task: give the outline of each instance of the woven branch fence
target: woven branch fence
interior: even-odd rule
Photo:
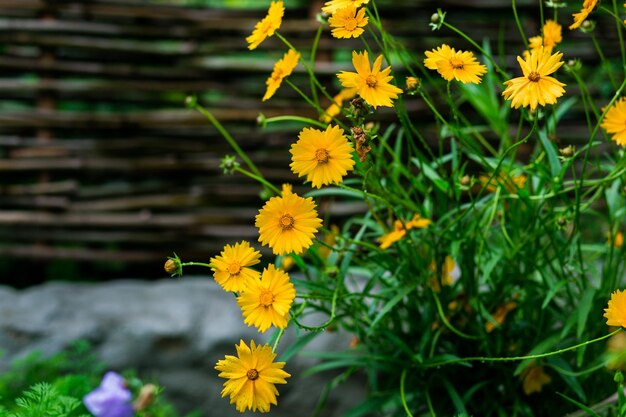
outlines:
[[[164,5],[146,1],[0,0],[0,269],[5,281],[21,287],[49,278],[113,278],[122,276],[163,277],[162,263],[174,250],[184,259],[207,260],[226,244],[242,239],[257,241],[254,217],[262,204],[259,185],[240,176],[223,176],[218,166],[223,155],[232,152],[214,128],[199,114],[184,107],[184,98],[192,93],[220,119],[271,181],[300,183],[289,170],[289,145],[295,141],[299,126],[258,128],[256,121],[260,111],[268,117],[287,114],[318,117],[285,85],[271,101],[261,103],[266,78],[286,47],[273,37],[255,51],[247,52],[245,38],[265,11],[269,0],[252,10]],[[511,3],[499,0],[379,1],[378,5],[387,27],[418,55],[446,41],[460,48],[468,48],[451,30],[431,31],[427,22],[438,6],[449,12],[447,18],[479,43],[488,38],[492,49],[506,51],[504,64],[511,69],[522,47],[519,32],[512,22]],[[339,91],[335,75],[348,64],[351,49],[364,49],[360,40],[334,40],[326,29],[320,42],[316,71],[332,95]],[[308,50],[318,25],[315,17],[323,2],[286,2],[287,9],[281,32],[300,48]],[[562,50],[588,64],[598,61],[593,45],[582,33],[567,32]],[[588,139],[580,102],[574,106],[560,130],[568,135],[560,140],[572,144]],[[434,120],[422,101],[410,98],[406,103],[415,124],[436,144]],[[527,36],[539,34],[536,2],[517,2]],[[338,218],[365,209],[358,203],[328,201],[322,203],[321,210]],[[608,55],[617,50],[617,41],[602,33],[602,25],[597,25]],[[291,77],[296,84],[308,85],[302,69]],[[393,113],[383,110],[375,116],[383,122],[392,120]],[[571,17],[563,12],[559,20],[566,27]],[[573,84],[567,92],[577,94]]]

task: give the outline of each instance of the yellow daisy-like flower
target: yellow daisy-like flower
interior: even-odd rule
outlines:
[[[504,98],[511,101],[511,107],[518,108],[522,106],[535,110],[538,105],[555,104],[558,98],[564,94],[564,84],[549,75],[553,73],[563,65],[562,59],[562,53],[558,52],[551,55],[549,51],[542,49],[531,51],[527,59],[524,60],[518,56],[517,60],[523,72],[523,77],[514,78],[505,82],[506,88],[502,94]]]
[[[601,125],[609,134],[612,134],[612,140],[616,142],[619,145],[626,146],[626,97],[621,97],[611,106],[605,115]]]
[[[572,14],[574,21],[569,27],[570,30],[576,29],[582,24],[584,20],[586,20],[598,3],[598,0],[584,0],[583,6],[580,12]]]
[[[481,76],[487,72],[486,66],[477,62],[472,52],[468,51],[457,51],[445,44],[439,47],[425,52],[426,58],[423,62],[427,69],[436,70],[442,77],[448,81],[455,79],[463,83],[473,83],[477,84],[481,82]]]
[[[617,326],[626,327],[626,291],[617,290],[611,294],[611,298],[608,302],[608,308],[603,310],[605,311],[604,317],[607,318],[607,325],[612,326]]]
[[[281,25],[284,12],[284,6],[283,1],[272,1],[268,10],[268,14],[260,21],[256,24],[251,35],[246,38],[249,50],[253,50],[268,37],[271,37]]]
[[[318,218],[315,203],[311,197],[307,198],[301,197],[287,189],[283,188],[283,197],[276,196],[267,201],[256,217],[255,226],[259,228],[259,241],[264,245],[268,245],[277,256],[292,252],[298,254],[309,247],[315,234],[322,224],[322,220]]]
[[[234,292],[239,292],[244,290],[248,282],[258,280],[260,276],[259,272],[248,267],[259,263],[261,255],[260,252],[250,247],[249,242],[243,241],[232,246],[226,245],[220,255],[215,257],[210,260],[214,274],[214,278],[225,291]]]
[[[287,53],[284,54],[283,58],[275,63],[273,71],[270,77],[266,81],[267,89],[262,101],[266,101],[273,96],[282,83],[283,79],[290,75],[298,64],[300,58],[300,54],[291,48]]]
[[[356,88],[358,93],[367,103],[375,108],[382,106],[393,107],[392,99],[396,99],[403,90],[389,83],[394,78],[388,74],[392,71],[390,66],[381,71],[382,60],[383,56],[379,55],[374,62],[371,68],[367,51],[360,53],[353,51],[352,56],[352,62],[357,72],[351,72],[343,71],[337,75],[344,88]]]
[[[541,392],[543,386],[551,382],[551,377],[544,372],[544,366],[537,366],[532,363],[523,370],[521,374],[523,390],[526,395],[529,395],[536,392]]]
[[[429,266],[429,270],[439,277],[432,277],[429,281],[430,286],[435,292],[439,292],[441,290],[441,286],[450,286],[454,284],[458,280],[461,275],[460,269],[452,257],[446,255],[444,262],[441,266],[441,270],[439,272],[437,264],[433,261]],[[439,278],[442,281],[440,286]]]
[[[497,177],[493,177],[485,175],[480,175],[478,179],[482,187],[483,187],[488,191],[495,193],[500,187],[504,187],[510,194],[516,194],[518,190],[524,188],[527,179],[526,175],[522,174],[510,177],[509,175],[501,171]]]
[[[354,150],[343,130],[337,126],[328,126],[325,131],[305,127],[299,134],[299,140],[291,146],[292,162],[290,166],[293,172],[300,177],[307,175],[307,181],[311,181],[313,187],[319,188],[323,185],[340,183],[347,172],[353,169],[354,163],[352,156]]]
[[[249,347],[240,339],[240,344],[236,346],[237,356],[226,355],[224,359],[217,362],[215,369],[220,372],[219,377],[227,379],[221,393],[222,397],[230,396],[230,404],[236,404],[236,410],[243,413],[248,409],[254,411],[269,412],[271,404],[277,405],[278,392],[274,384],[285,384],[291,375],[283,370],[285,362],[274,362],[276,355],[268,345],[258,345],[252,340]]]
[[[554,47],[562,41],[562,28],[560,24],[553,20],[547,20],[544,25],[542,29],[543,35],[543,46],[551,51]]]
[[[331,32],[332,36],[336,38],[358,38],[364,31],[363,27],[368,24],[368,17],[365,17],[365,7],[357,11],[355,6],[352,5],[338,10],[328,20],[331,28],[333,28]]]
[[[432,223],[430,219],[422,218],[420,214],[415,214],[413,218],[409,221],[403,223],[403,222],[397,219],[394,223],[394,229],[390,232],[382,236],[378,239],[380,243],[379,246],[381,249],[385,249],[389,248],[392,244],[401,239],[405,236],[407,231],[416,228],[426,228]]]
[[[326,109],[324,114],[320,118],[320,120],[326,123],[330,123],[332,120],[332,118],[340,114],[341,106],[344,101],[349,100],[355,97],[357,93],[356,88],[342,89],[338,94],[333,97],[333,103]]]
[[[284,271],[270,264],[267,269],[264,269],[261,280],[251,281],[245,291],[237,298],[237,302],[241,308],[245,323],[249,326],[255,326],[262,333],[269,329],[272,325],[282,329],[286,328],[288,321],[288,314],[296,293],[293,285],[290,281],[288,274]]]
[[[350,6],[357,8],[369,2],[369,0],[331,0],[326,2],[324,6],[322,7],[322,11],[328,14],[333,15],[338,10],[346,8]]]

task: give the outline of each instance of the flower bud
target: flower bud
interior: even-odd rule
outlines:
[[[410,76],[406,78],[406,92],[409,94],[413,94],[419,90],[421,84],[421,80],[419,78]]]
[[[141,389],[136,400],[135,400],[133,404],[133,408],[137,411],[142,411],[144,410],[153,403],[155,398],[158,391],[158,387],[153,384],[145,384]]]
[[[168,258],[164,265],[164,270],[168,273],[173,277],[175,276],[182,277],[182,264],[179,257],[175,253],[174,256]]]
[[[196,107],[197,105],[197,97],[193,95],[189,95],[191,96],[187,96],[185,100],[185,104],[188,108],[192,109]]]
[[[569,146],[562,148],[559,149],[559,153],[564,157],[566,157],[568,158],[573,156],[574,154],[575,149],[574,148],[572,145],[569,145]]]

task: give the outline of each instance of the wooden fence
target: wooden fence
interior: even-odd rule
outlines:
[[[266,41],[257,51],[248,52],[244,40],[265,10],[233,10],[160,5],[145,1],[0,0],[0,252],[0,271],[13,285],[28,285],[56,273],[56,278],[67,278],[63,273],[85,277],[164,276],[161,268],[166,256],[175,251],[185,259],[208,260],[227,242],[258,237],[252,221],[261,204],[258,185],[240,176],[223,176],[219,168],[220,159],[230,151],[226,143],[201,115],[184,107],[184,98],[193,93],[222,121],[270,180],[298,182],[289,169],[288,145],[294,141],[298,129],[274,127],[260,129],[255,122],[260,112],[268,116],[287,114],[316,116],[285,86],[269,102],[261,103],[265,80],[284,48],[275,37]],[[509,69],[520,50],[519,32],[512,23],[510,2],[490,0],[454,0],[446,1],[378,1],[387,26],[418,55],[444,41],[466,47],[450,30],[430,31],[428,19],[438,6],[448,11],[448,19],[477,40],[501,38]],[[332,93],[338,91],[334,74],[347,66],[344,59],[352,48],[363,48],[359,40],[334,40],[327,30],[321,38],[317,68],[322,80]],[[307,49],[318,25],[314,18],[322,2],[289,2],[281,32],[297,46]],[[566,31],[562,50],[591,63],[597,59],[593,46],[582,33]],[[523,23],[529,36],[539,33],[536,2],[518,2]],[[578,110],[565,120],[566,141],[577,142],[587,135]],[[418,99],[407,101],[413,119],[428,133],[433,119]],[[361,209],[359,205],[325,202],[323,209],[342,216]],[[599,34],[615,46],[611,30],[598,27]],[[307,84],[303,72],[293,75],[293,82]],[[565,27],[571,18],[563,13],[560,21]]]

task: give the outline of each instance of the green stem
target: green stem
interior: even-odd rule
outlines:
[[[272,347],[272,353],[276,353],[276,349],[284,333],[284,329],[280,329],[280,330]]]
[[[618,34],[621,55],[622,61],[622,67],[623,71],[626,70],[626,56],[623,35],[622,31],[623,27],[623,20],[618,17],[616,19],[616,26]],[[613,10],[616,16],[617,14],[618,16],[617,1],[613,0]]]
[[[270,123],[286,121],[295,121],[320,127],[325,129],[328,125],[324,123],[310,118],[298,116],[285,115],[287,116],[278,116],[265,119],[265,123]]]
[[[451,324],[447,319],[443,311],[441,303],[435,292],[431,288],[431,292],[435,301],[440,318],[446,327],[451,331],[461,337],[468,339],[479,339],[479,337],[474,336],[466,334],[457,329],[453,326]]]
[[[520,20],[517,12],[516,1],[517,0],[512,0],[512,7],[515,21],[525,47],[525,49],[528,49],[528,43],[527,38],[525,34]]]
[[[404,409],[406,413],[407,417],[413,417],[413,416],[409,409],[406,401],[405,392],[405,382],[407,373],[407,369],[405,367],[402,372],[401,376],[400,385],[400,389],[401,401]]]
[[[198,103],[194,103],[193,108],[199,112],[208,119],[211,123],[227,141],[231,147],[237,154],[245,163],[252,172],[258,177],[263,178],[263,176],[255,165],[248,157],[244,151],[242,150],[234,139],[212,113]]]
[[[210,264],[197,262],[184,262],[186,263],[181,263],[181,267],[190,266],[201,266],[210,268],[214,267]]]
[[[274,192],[275,194],[280,195],[281,191],[275,186],[263,178],[258,176],[253,173],[246,170],[240,167],[236,167],[234,170],[262,184]]]
[[[319,25],[315,36],[311,50],[310,56],[310,60],[309,65],[314,74],[315,68],[315,62],[317,50],[320,38],[323,30],[323,26]],[[315,83],[313,77],[310,77],[310,86],[311,90],[312,98],[315,103],[319,103]]]
[[[614,89],[618,87],[617,86],[610,63],[606,59],[603,52],[601,47],[598,42],[594,34],[592,32],[591,38],[595,48],[601,60],[607,74]]]
[[[489,362],[518,361],[533,359],[537,359],[557,355],[569,351],[610,338],[622,330],[621,326],[620,328],[610,333],[595,339],[589,340],[573,346],[546,353],[532,355],[511,357],[472,357],[453,359],[427,364],[422,366],[424,368],[429,368],[452,364],[472,361]]]
[[[333,293],[333,298],[332,298],[330,315],[328,320],[322,324],[317,326],[312,327],[304,325],[298,321],[294,314],[292,318],[297,325],[301,328],[305,330],[312,331],[317,331],[325,329],[327,327],[334,321],[336,313],[336,306],[340,287],[341,286],[337,285]],[[305,302],[303,306],[307,303]]]

